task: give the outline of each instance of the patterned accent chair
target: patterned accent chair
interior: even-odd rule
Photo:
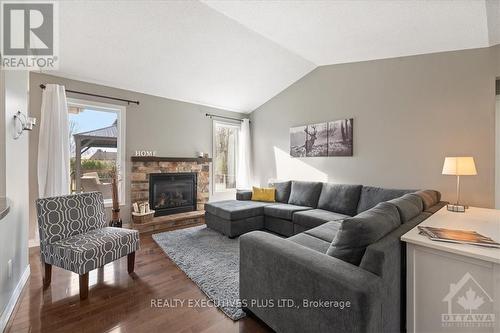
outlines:
[[[134,271],[135,252],[140,246],[139,233],[135,230],[107,227],[103,199],[101,192],[90,192],[65,196],[45,198],[36,200],[40,240],[41,261],[44,267],[43,287],[47,288],[51,281],[51,269],[53,265],[79,274],[80,300],[88,298],[88,272],[127,255],[128,257],[128,270],[129,274]]]

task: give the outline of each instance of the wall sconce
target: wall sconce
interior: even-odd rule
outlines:
[[[15,126],[15,130],[14,139],[17,139],[22,135],[23,131],[28,130],[26,131],[31,131],[36,124],[36,118],[32,117],[28,117],[19,111],[14,115]],[[18,127],[17,124],[21,124]]]

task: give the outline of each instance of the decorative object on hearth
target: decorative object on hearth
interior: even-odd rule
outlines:
[[[333,156],[353,156],[353,119],[347,119],[295,127],[290,128],[290,155],[293,157],[310,157]]]
[[[154,210],[149,210],[148,212],[142,213],[136,212],[132,212],[132,219],[134,224],[141,224],[149,222],[151,222],[153,219],[155,212]]]
[[[118,197],[118,190],[117,186],[118,182],[118,175],[117,166],[113,167],[111,172],[112,180],[112,219],[109,224],[112,227],[116,227],[121,228],[122,226],[122,221],[120,217],[120,213]]]
[[[200,153],[199,151],[197,156],[200,158],[203,158],[204,157],[204,153],[200,151]]]
[[[132,219],[134,224],[140,224],[150,222],[153,220],[154,215],[155,211],[150,209],[150,204],[146,201],[140,201],[142,202],[137,202],[133,203]]]
[[[209,157],[209,154],[208,153],[204,153],[203,157],[206,159],[210,158]]]
[[[473,157],[446,157],[444,163],[442,173],[444,175],[452,175],[457,176],[456,195],[457,196],[456,203],[452,205],[448,205],[448,210],[455,212],[464,212],[468,207],[465,205],[460,204],[460,176],[464,176],[477,175],[477,171],[475,165]]]

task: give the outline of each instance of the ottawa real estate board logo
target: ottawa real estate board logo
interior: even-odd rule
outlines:
[[[447,303],[447,313],[441,314],[441,322],[443,327],[467,328],[467,329],[491,327],[495,327],[495,315],[493,309],[494,302],[490,295],[468,271],[457,283],[451,283],[448,292],[442,301]]]
[[[1,43],[1,63],[2,69],[11,70],[51,70],[58,69],[58,5],[55,1],[32,2],[20,1],[0,1],[1,33],[0,32]]]

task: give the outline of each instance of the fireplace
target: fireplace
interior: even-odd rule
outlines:
[[[149,202],[151,209],[155,209],[155,216],[160,216],[185,212],[195,211],[197,207],[197,173],[191,172],[185,173],[153,173],[149,174]]]

